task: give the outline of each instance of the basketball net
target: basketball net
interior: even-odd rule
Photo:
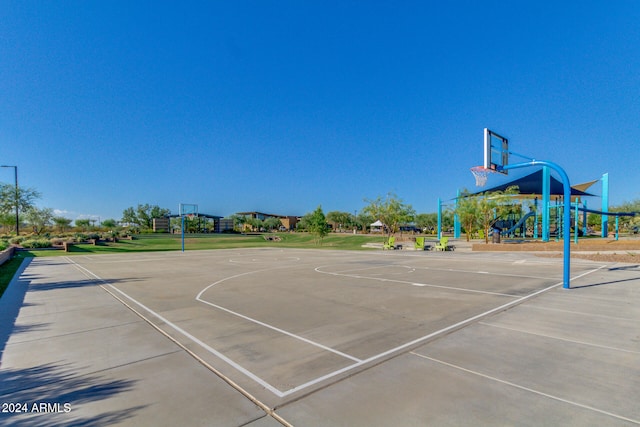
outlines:
[[[470,169],[474,177],[476,182],[476,186],[480,187],[484,187],[486,185],[489,173],[494,173],[494,170],[488,169],[482,166],[475,166]]]

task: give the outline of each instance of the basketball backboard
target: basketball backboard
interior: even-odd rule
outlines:
[[[484,162],[483,166],[488,169],[507,175],[509,170],[502,169],[509,164],[508,163],[509,154],[508,149],[508,139],[497,134],[486,128],[484,130]]]
[[[196,204],[185,204],[181,203],[180,205],[179,203],[179,212],[180,216],[197,216],[198,214],[198,205]]]

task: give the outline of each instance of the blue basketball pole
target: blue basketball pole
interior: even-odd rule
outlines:
[[[570,250],[571,200],[571,190],[569,178],[564,170],[558,165],[552,162],[536,160],[532,160],[527,162],[504,166],[499,169],[506,170],[513,169],[536,166],[547,166],[555,170],[561,177],[563,184],[564,201],[563,218],[563,224],[564,254],[563,259],[564,263],[563,270],[563,288],[568,289],[570,288]]]
[[[602,212],[608,212],[609,210],[608,194],[609,190],[608,173],[604,173],[601,179],[602,181]],[[604,238],[608,236],[608,215],[602,215],[601,224],[602,225],[601,230],[601,236]]]
[[[185,226],[185,222],[184,215],[182,215],[181,218],[181,234],[182,252],[186,251],[185,250],[185,242],[184,244],[185,232],[184,230]]]
[[[549,213],[550,205],[550,175],[548,167],[543,167],[542,190],[542,241],[547,243],[550,239],[550,211]]]
[[[438,198],[438,206],[437,225],[437,229],[438,227],[437,234],[437,238],[440,239],[441,237],[442,217],[442,203],[440,198]]]
[[[459,216],[457,213],[458,204],[460,196],[460,190],[458,188],[457,193],[457,195],[455,201],[455,207],[456,209],[454,215],[454,238],[460,238],[461,232],[461,225]]]

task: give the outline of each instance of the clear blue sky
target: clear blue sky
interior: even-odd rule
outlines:
[[[252,210],[299,216],[322,205],[323,210],[360,211],[365,201],[392,191],[419,212],[436,212],[438,197],[449,201],[460,187],[476,190],[469,168],[482,163],[482,133],[484,126],[510,138],[511,150],[562,165],[574,184],[609,175],[611,204],[640,199],[640,4],[635,0],[597,1],[386,1],[215,1],[193,2],[131,1],[0,1],[0,164],[18,165],[20,184],[42,192],[38,206],[51,208],[66,218],[94,217],[120,219],[123,209],[148,202],[177,211],[179,202],[199,204],[201,212],[225,216],[235,212]],[[13,183],[13,170],[0,168],[0,182]],[[510,178],[534,171],[512,171]],[[495,176],[488,185],[503,182]]]

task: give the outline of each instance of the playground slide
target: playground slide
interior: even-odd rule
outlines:
[[[507,235],[511,234],[520,227],[521,227],[524,222],[530,217],[535,215],[535,211],[531,211],[522,217],[514,226],[507,230],[502,230],[501,233],[503,235]]]

